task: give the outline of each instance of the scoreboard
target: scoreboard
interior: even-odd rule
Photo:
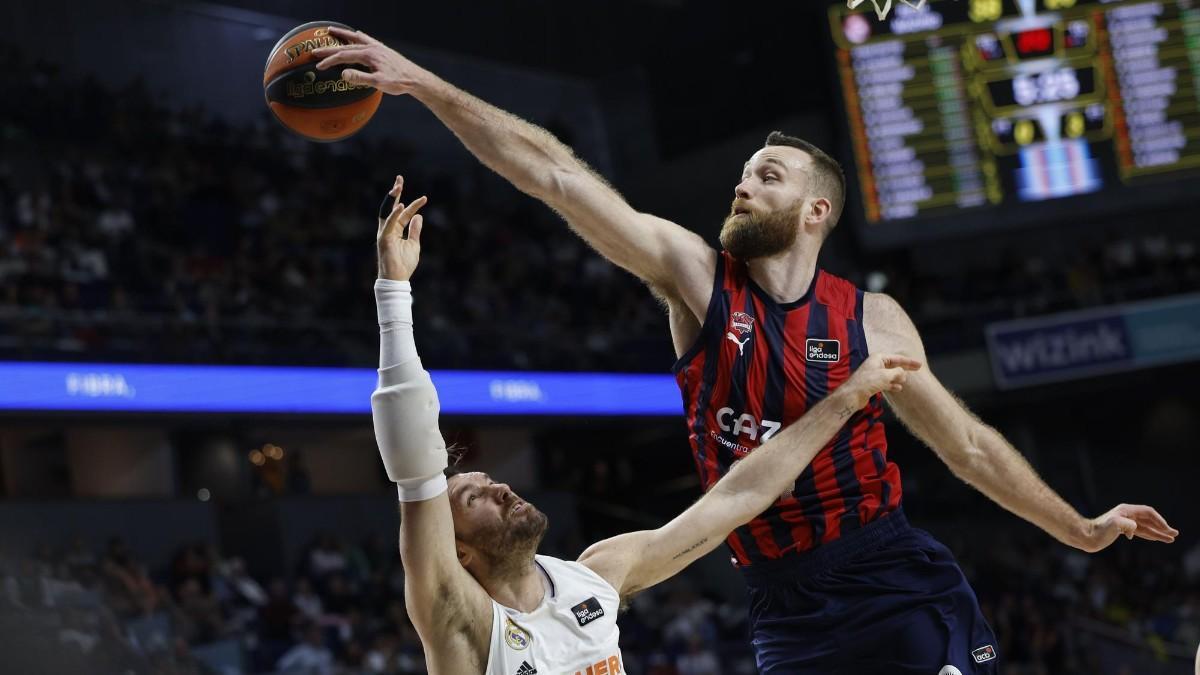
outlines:
[[[1173,185],[1171,193],[1199,203],[1200,173],[1200,0],[932,0],[919,10],[898,3],[883,22],[876,19],[868,3],[852,11],[843,2],[828,9],[855,168],[851,177],[858,186],[865,229],[880,231],[939,219],[970,223],[972,214],[1013,216],[1015,205],[1025,217],[1036,212],[1030,204],[1064,199],[1063,205],[1112,205],[1122,197],[1133,204],[1146,186]]]

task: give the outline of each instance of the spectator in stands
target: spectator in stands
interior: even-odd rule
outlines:
[[[295,595],[293,597],[293,604],[306,619],[312,622],[319,622],[324,614],[323,601],[313,588],[313,584],[304,576],[297,579]]]
[[[689,636],[687,651],[677,658],[676,665],[680,675],[721,675],[721,666],[716,654],[707,646],[699,634],[693,634]]]
[[[322,632],[319,626],[314,623],[308,623],[303,631],[303,641],[294,646],[281,657],[276,665],[277,669],[283,673],[301,673],[305,675],[333,675],[335,666],[333,654],[324,644]]]
[[[114,607],[119,614],[130,615],[139,613],[148,614],[161,606],[159,592],[149,577],[143,564],[134,559],[123,539],[115,537],[109,540],[107,553],[102,564],[102,569]]]

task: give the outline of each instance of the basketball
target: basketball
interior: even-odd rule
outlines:
[[[275,44],[267,58],[263,81],[265,99],[274,116],[287,128],[313,141],[330,142],[345,139],[363,128],[375,113],[382,98],[381,92],[367,85],[355,85],[340,79],[345,66],[336,66],[320,72],[316,67],[318,61],[311,53],[314,49],[341,44],[338,39],[328,34],[328,26],[349,27],[333,22],[310,22],[292,29]]]

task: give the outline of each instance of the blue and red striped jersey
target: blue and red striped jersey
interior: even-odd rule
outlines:
[[[703,488],[707,491],[737,462],[841,385],[869,355],[863,325],[863,291],[845,280],[818,269],[807,293],[797,301],[779,304],[749,278],[746,265],[723,251],[718,259],[713,293],[698,340],[672,368],[683,394],[690,441]],[[901,483],[898,467],[888,460],[880,394],[854,415],[795,481],[794,486],[756,519],[734,531],[726,540],[737,564],[748,565],[813,549],[900,507]]]

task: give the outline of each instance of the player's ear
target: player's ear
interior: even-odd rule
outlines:
[[[473,551],[472,551],[461,542],[456,541],[456,554],[461,565],[465,568],[473,561],[474,557]]]
[[[804,228],[814,234],[823,235],[826,228],[826,222],[831,214],[832,205],[828,199],[823,197],[819,197],[814,199],[806,205],[807,207],[803,214]]]

